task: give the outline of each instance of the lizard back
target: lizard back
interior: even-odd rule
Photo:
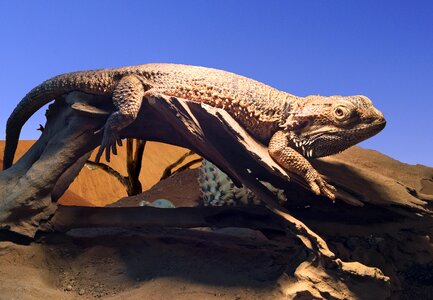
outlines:
[[[125,74],[134,74],[141,77],[145,86],[153,92],[186,99],[207,104],[211,106],[224,109],[250,133],[261,142],[267,142],[276,130],[288,101],[297,97],[252,79],[226,71],[202,67],[173,64],[146,64],[140,66],[120,68],[115,70],[121,76]]]

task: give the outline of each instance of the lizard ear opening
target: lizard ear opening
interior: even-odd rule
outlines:
[[[310,124],[309,120],[305,120],[301,121],[295,129],[300,130],[301,130],[309,126]]]
[[[302,130],[309,126],[310,125],[310,121],[308,119],[300,120],[295,120],[293,115],[291,115],[291,116],[287,118],[285,122],[281,125],[279,126],[285,130],[292,131],[297,131]]]

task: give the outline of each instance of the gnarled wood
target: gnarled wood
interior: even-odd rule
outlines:
[[[152,218],[148,209],[132,210],[111,210],[96,208],[62,208],[56,212],[56,201],[74,179],[94,148],[99,145],[102,133],[99,129],[104,125],[108,113],[114,110],[109,99],[74,92],[50,106],[46,127],[37,143],[12,167],[0,173],[0,223],[2,228],[32,237],[37,230],[51,228],[58,229],[94,226],[136,226],[150,224],[180,227],[211,226],[235,225],[256,228],[281,229],[299,241],[308,254],[305,262],[297,267],[294,276],[296,282],[309,281],[311,295],[318,296],[322,291],[338,298],[356,296],[351,289],[351,285],[368,289],[373,286],[381,286],[379,299],[389,294],[389,280],[379,269],[343,262],[337,258],[324,240],[274,201],[274,196],[258,180],[267,181],[278,187],[288,190],[289,207],[299,205],[299,196],[313,198],[306,185],[298,176],[287,173],[271,159],[265,146],[256,141],[225,111],[210,106],[181,99],[158,96],[143,105],[135,122],[122,131],[122,137],[163,142],[188,148],[216,164],[237,183],[242,183],[253,191],[275,215],[268,220],[279,224],[267,225],[253,213],[249,218],[240,220],[225,217],[219,221],[205,217],[215,213],[205,209],[189,210],[157,210],[158,222]],[[416,213],[430,214],[429,198],[412,192],[407,186],[396,187],[396,181],[391,184],[402,192],[397,195],[384,194],[380,192],[392,183],[373,180],[376,174],[367,174],[344,162],[328,158],[314,163],[320,172],[339,188],[339,199],[351,204],[360,205],[367,203],[384,207],[397,206],[405,208],[398,213]],[[287,293],[291,295],[302,295],[304,286],[292,284]],[[310,268],[319,270],[316,279],[306,278],[304,271]],[[346,294],[326,284],[326,278],[338,283],[340,289],[346,288]],[[321,285],[313,285],[314,280],[323,280]],[[315,196],[314,201],[330,201]],[[243,211],[238,209],[236,215]]]

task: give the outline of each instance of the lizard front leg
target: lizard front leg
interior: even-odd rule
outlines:
[[[109,116],[104,126],[104,130],[102,142],[96,157],[96,162],[99,162],[101,155],[105,150],[105,156],[107,161],[110,162],[110,152],[117,156],[116,141],[120,147],[122,143],[118,133],[124,128],[129,125],[135,120],[140,109],[144,93],[144,88],[142,83],[138,78],[133,75],[129,75],[122,78],[118,83],[113,92],[112,100],[117,110]]]
[[[333,186],[328,184],[322,177],[313,167],[308,161],[308,160],[295,150],[288,146],[288,139],[287,134],[283,131],[277,131],[272,137],[268,146],[268,150],[271,157],[280,165],[287,170],[301,176],[309,185],[311,190],[318,195],[322,194],[333,200],[335,199],[335,194],[336,190]]]

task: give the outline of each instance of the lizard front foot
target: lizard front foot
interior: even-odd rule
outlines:
[[[294,149],[288,146],[288,133],[281,131],[279,131],[274,134],[269,143],[268,148],[270,156],[281,166],[288,171],[296,174],[302,177],[308,184],[311,190],[317,195],[323,195],[334,201],[336,197],[336,189],[325,181],[322,177],[314,168],[307,159]]]
[[[313,169],[313,170],[309,171],[305,179],[309,185],[311,190],[317,195],[323,195],[334,201],[336,197],[336,188],[333,186],[327,183],[319,173]]]
[[[110,155],[112,151],[113,155],[117,155],[117,148],[116,143],[120,146],[122,146],[122,142],[117,132],[111,129],[106,125],[105,127],[104,125],[104,133],[103,138],[95,159],[96,162],[99,163],[101,157],[104,151],[105,151],[105,158],[107,162],[110,162]]]
[[[113,103],[118,110],[111,114],[108,118],[104,127],[104,133],[101,145],[96,157],[96,162],[99,162],[101,155],[105,150],[105,156],[107,161],[110,162],[110,152],[117,156],[117,151],[116,142],[119,146],[123,146],[121,140],[119,137],[119,132],[124,128],[131,124],[136,118],[142,102],[144,92],[144,88],[142,83],[138,77],[134,75],[129,75],[122,78],[118,83],[113,92]]]

